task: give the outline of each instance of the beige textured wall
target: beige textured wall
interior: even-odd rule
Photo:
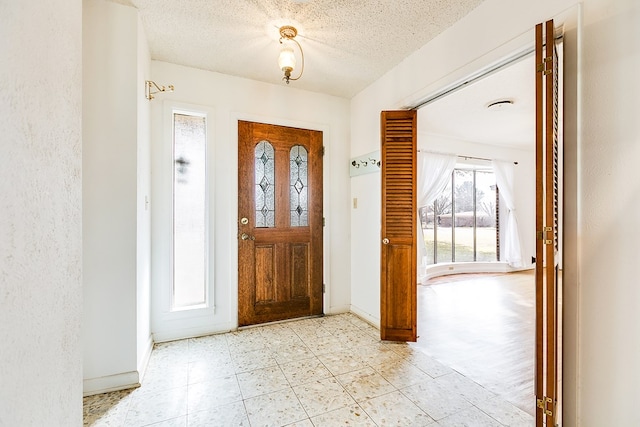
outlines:
[[[640,426],[638,406],[640,399],[640,255],[640,228],[635,224],[640,208],[640,171],[636,163],[640,157],[640,80],[640,3],[636,0],[615,0],[607,4],[606,14],[596,7],[598,2],[585,2],[585,20],[581,79],[582,95],[581,139],[578,152],[579,188],[578,246],[579,250],[578,321],[577,335],[578,347],[578,414],[577,425],[586,427],[611,426]]]
[[[47,2],[0,2],[0,358],[0,426],[73,426],[82,424],[82,366],[80,340],[81,286],[81,1],[52,0]]]

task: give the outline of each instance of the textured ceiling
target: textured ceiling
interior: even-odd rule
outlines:
[[[271,83],[281,83],[282,74],[277,65],[279,50],[277,27],[291,23],[300,30],[297,39],[303,48],[305,56],[304,76],[290,85],[304,89],[349,98],[356,94],[480,4],[482,0],[175,0],[112,0],[120,3],[135,6],[138,10],[149,42],[152,58],[178,64]]]

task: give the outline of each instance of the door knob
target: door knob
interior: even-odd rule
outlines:
[[[247,234],[248,233],[242,233],[240,237],[241,237],[242,240],[255,240],[255,237]]]
[[[390,243],[389,239],[387,238],[383,238],[382,241],[382,243],[386,245]]]

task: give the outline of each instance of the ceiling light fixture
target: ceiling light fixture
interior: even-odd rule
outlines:
[[[284,73],[283,79],[288,85],[291,80],[297,80],[302,76],[304,69],[304,53],[299,43],[295,38],[298,33],[296,28],[290,25],[286,25],[279,28],[280,37],[279,42],[282,45],[278,60],[278,64],[280,68]],[[290,76],[296,65],[296,60],[294,50],[294,45],[297,45],[300,52],[302,63],[299,75],[294,78]]]

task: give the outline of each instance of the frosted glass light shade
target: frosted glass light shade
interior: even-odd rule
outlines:
[[[296,62],[293,47],[284,45],[281,50],[278,61],[278,65],[282,71],[291,71],[295,68]]]

